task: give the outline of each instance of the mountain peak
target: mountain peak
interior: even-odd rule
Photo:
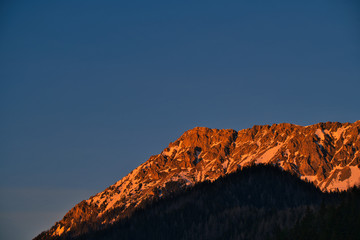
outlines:
[[[98,222],[100,225],[109,224],[127,215],[148,201],[159,198],[179,189],[205,181],[212,181],[246,166],[257,164],[269,164],[276,165],[306,181],[311,182],[323,191],[344,190],[360,183],[360,121],[353,123],[326,122],[304,127],[287,123],[268,125],[256,125],[251,128],[238,131],[231,129],[212,129],[204,127],[196,127],[187,131],[160,153],[151,157],[118,182],[87,200],[77,205],[65,215],[64,219],[59,222],[48,232],[48,236],[57,236],[72,229],[76,225],[85,220]]]
[[[233,142],[237,135],[237,131],[230,129],[221,130],[217,129],[212,129],[204,127],[196,127],[187,131],[178,139],[173,143],[168,146],[170,147],[177,146],[181,148],[192,148],[196,147],[205,149],[209,148],[215,144],[220,143]]]

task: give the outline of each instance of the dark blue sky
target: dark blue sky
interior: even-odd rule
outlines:
[[[323,121],[353,122],[360,119],[359,105],[360,73],[360,4],[356,1],[325,1],[81,1],[2,1],[0,13],[0,162],[1,190],[0,239],[11,239],[30,238],[59,220],[71,206],[114,183],[151,156],[157,154],[185,131],[196,126],[241,129],[251,127],[256,124],[270,124],[284,122],[307,125]]]

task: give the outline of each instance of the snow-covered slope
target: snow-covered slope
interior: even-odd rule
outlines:
[[[353,123],[321,123],[305,127],[291,124],[280,124],[257,126],[239,131],[228,129],[222,130],[197,127],[184,133],[179,139],[172,143],[159,154],[153,156],[118,182],[87,200],[80,203],[68,212],[63,219],[55,224],[47,233],[47,239],[71,230],[83,222],[101,224],[109,224],[128,214],[149,199],[161,197],[172,191],[206,180],[214,180],[225,174],[233,172],[242,167],[253,164],[274,164],[297,175],[302,179],[312,182],[324,191],[345,190],[360,183],[360,121]]]

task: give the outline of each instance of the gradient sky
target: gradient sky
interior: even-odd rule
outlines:
[[[185,131],[196,126],[215,128],[232,128],[238,130],[251,127],[256,124],[269,124],[285,122],[303,125],[329,121],[352,122],[360,119],[360,4],[356,1],[157,1],[36,1],[4,0],[0,4],[0,239],[22,240],[31,238],[52,226],[74,205],[113,184],[151,156],[160,152]]]

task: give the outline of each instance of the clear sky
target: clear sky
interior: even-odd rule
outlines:
[[[329,121],[352,122],[360,119],[360,5],[358,1],[210,1],[75,1],[3,0],[0,4],[0,227],[0,239],[22,240],[31,238],[54,224],[74,205],[113,184],[151,156],[159,153],[172,141],[176,140],[183,132],[196,126],[241,129],[251,127],[256,124],[269,124],[285,122],[303,125]]]

